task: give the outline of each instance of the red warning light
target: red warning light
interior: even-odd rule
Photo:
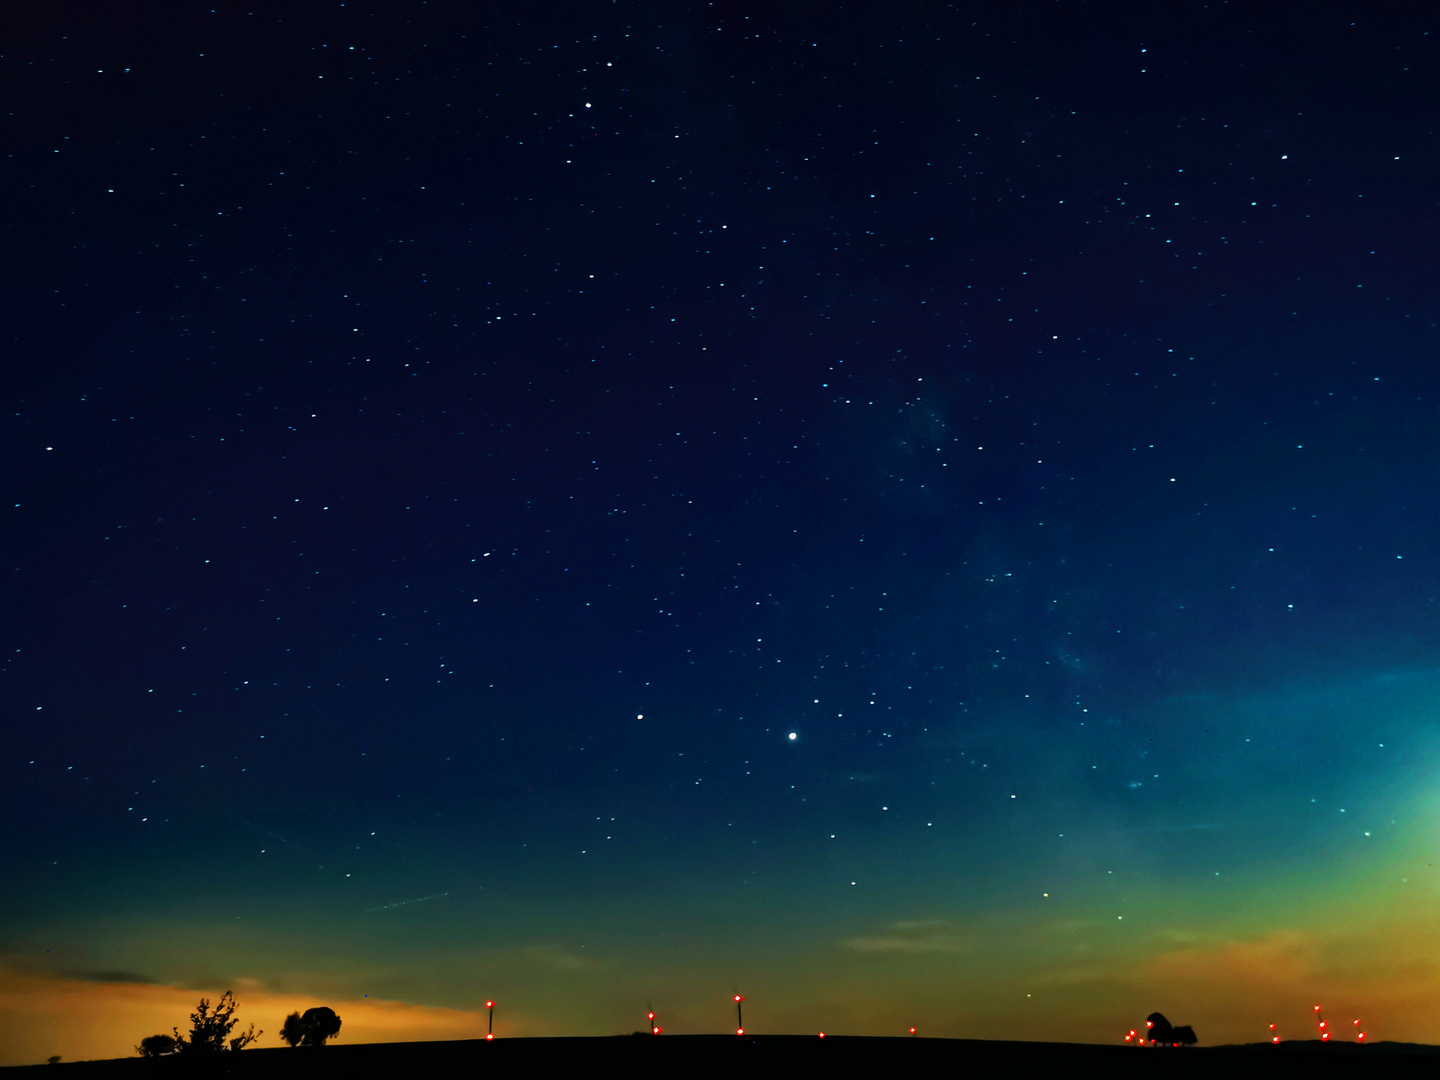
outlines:
[[[1146,1023],[1147,1030],[1153,1028],[1153,1021],[1147,1020]]]
[[[740,1002],[744,1000],[744,996],[738,994],[733,997],[736,1002]]]
[[[1278,1044],[1280,1040],[1278,1035],[1272,1038],[1271,1043]]]
[[[824,1032],[822,1031],[818,1033],[818,1037],[822,1039],[826,1037]]]
[[[1321,1020],[1319,1023],[1319,1027],[1322,1029],[1328,1025],[1325,1021]]]
[[[1321,1038],[1322,1041],[1328,1041],[1330,1036],[1328,1032],[1322,1033]]]
[[[663,1029],[657,1025],[652,1028],[652,1034],[657,1035],[661,1033]]]
[[[493,1041],[493,1033],[486,1035],[486,1041]]]
[[[743,1028],[737,1028],[736,1032],[737,1036],[743,1036],[745,1032]]]
[[[1363,1041],[1365,1037],[1365,1032],[1360,1032],[1357,1036],[1357,1041]]]
[[[654,1020],[656,1015],[653,1011],[647,1013],[647,1019]]]
[[[1276,1026],[1273,1022],[1269,1026],[1270,1030],[1274,1030]]]
[[[909,1028],[909,1033],[914,1036],[918,1030],[913,1026]]]
[[[1314,1008],[1314,1009],[1317,1013],[1321,1011],[1322,1006],[1317,1004]]]
[[[486,1008],[494,1008],[494,1001],[486,1001]]]

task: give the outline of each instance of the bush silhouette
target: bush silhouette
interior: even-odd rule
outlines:
[[[238,1022],[233,1016],[237,1006],[232,993],[228,990],[212,1010],[208,999],[201,998],[196,1012],[191,1015],[192,1029],[188,1038],[180,1035],[178,1029],[172,1029],[177,1047],[182,1053],[205,1053],[240,1050],[257,1039],[262,1032],[255,1032],[253,1022],[248,1031],[238,1036],[230,1037],[230,1032]]]
[[[177,1040],[171,1036],[163,1034],[157,1034],[144,1038],[136,1049],[137,1053],[144,1058],[166,1056],[177,1052],[178,1048]]]
[[[1150,1041],[1173,1046],[1185,1046],[1194,1045],[1198,1040],[1192,1026],[1173,1026],[1164,1015],[1157,1012],[1147,1017],[1147,1037]]]
[[[324,1046],[327,1039],[338,1035],[341,1025],[341,1018],[328,1007],[321,1006],[309,1009],[302,1015],[297,1012],[288,1015],[280,1032],[280,1037],[292,1047],[299,1045],[317,1047]]]

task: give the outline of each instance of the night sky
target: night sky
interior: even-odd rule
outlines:
[[[653,1007],[667,1033],[729,1031],[742,993],[747,1030],[1115,1041],[1157,1008],[1210,1043],[1313,1037],[1316,1002],[1346,1038],[1440,1040],[1440,356],[1440,79],[1436,12],[1394,3],[661,3],[46,3],[7,12],[0,47],[4,99],[0,695],[0,1064],[120,1055],[229,988],[272,1047],[285,1012],[328,1003],[345,1019],[342,1041],[477,1037],[494,998],[497,1036],[629,1033]]]

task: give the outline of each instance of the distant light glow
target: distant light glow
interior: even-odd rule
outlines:
[[[792,731],[788,733],[788,738],[790,741],[794,741],[798,738],[797,733]]]

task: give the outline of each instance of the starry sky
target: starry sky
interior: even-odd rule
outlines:
[[[255,3],[214,0],[121,8],[84,2],[8,12],[0,70],[5,85],[0,680],[0,1063],[122,1055],[228,988],[271,1045],[288,1010],[331,1004],[349,1041],[483,1036],[490,997],[498,1036],[629,1033],[654,1009],[667,1033],[727,1031],[742,993],[748,1030],[1116,1041],[1156,1008],[1210,1043],[1313,1036],[1317,1000],[1343,1036],[1440,1041],[1436,850],[1440,729],[1437,41],[1440,21],[1410,5],[1036,2]]]

